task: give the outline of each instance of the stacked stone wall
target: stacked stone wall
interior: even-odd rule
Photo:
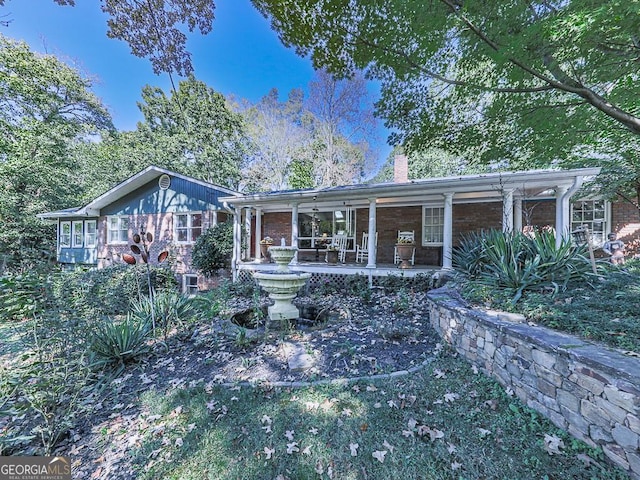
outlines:
[[[549,419],[557,426],[590,445],[601,448],[610,461],[628,471],[632,478],[640,480],[640,359],[620,351],[580,340],[576,337],[542,327],[528,325],[520,315],[474,310],[466,307],[455,291],[443,288],[429,292],[431,324],[452,347],[485,373],[496,378],[502,385],[511,389],[523,402]]]

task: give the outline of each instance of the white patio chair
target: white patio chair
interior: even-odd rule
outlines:
[[[364,232],[363,231],[361,245],[356,245],[356,262],[359,263],[363,262],[368,261],[369,245],[369,234]],[[378,232],[376,232],[375,236],[374,249],[377,248],[377,244]]]
[[[409,240],[415,243],[415,231],[398,231],[398,242],[401,240]],[[394,247],[394,264],[397,264],[401,262],[397,249],[397,247]],[[411,259],[409,261],[411,265],[415,265],[415,246],[413,247]]]
[[[345,262],[347,249],[348,239],[346,234],[342,233],[339,233],[334,236],[333,240],[333,244],[337,246],[338,250],[339,261],[343,263]]]

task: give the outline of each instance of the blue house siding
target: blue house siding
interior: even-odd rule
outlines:
[[[61,248],[58,254],[58,261],[61,263],[80,264],[95,265],[98,263],[97,248]]]
[[[152,181],[137,190],[117,200],[111,204],[101,209],[101,215],[135,215],[159,213],[172,213],[194,211],[205,211],[218,209],[220,205],[218,198],[227,194],[199,184],[190,182],[178,177],[171,177],[171,186],[166,190],[160,190],[157,180]]]

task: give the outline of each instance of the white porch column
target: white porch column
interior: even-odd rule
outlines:
[[[376,198],[369,198],[369,216],[368,229],[369,235],[367,268],[376,268],[376,231]]]
[[[522,219],[523,211],[522,212],[523,205],[523,198],[517,195],[514,199],[514,220],[513,225],[514,231],[521,232],[523,227],[522,223]]]
[[[250,260],[251,255],[251,251],[252,231],[251,229],[252,211],[250,207],[245,209],[245,220],[244,225],[246,237],[246,244],[245,251],[243,257],[246,260]]]
[[[241,210],[238,206],[234,210],[233,237],[232,262],[231,260],[232,279],[235,283],[238,279],[238,271],[237,269],[240,257],[241,241]]]
[[[260,207],[256,207],[255,228],[255,237],[254,242],[255,256],[255,260],[259,263],[261,260],[260,256],[261,252],[260,244],[262,232],[262,210]]]
[[[513,215],[513,190],[505,190],[503,193],[503,200],[502,223],[502,228],[503,232],[512,232],[514,228]]]
[[[452,269],[452,251],[453,229],[453,200],[454,192],[444,194],[444,208],[443,231],[443,264],[442,266],[443,270],[448,270]]]
[[[292,206],[291,236],[291,246],[298,248],[298,238],[299,234],[298,223],[298,204],[294,203]],[[295,255],[290,263],[294,265],[298,263],[298,252],[296,251]]]
[[[568,199],[566,194],[568,190],[568,188],[564,186],[560,186],[556,188],[556,217],[555,221],[556,239],[556,247],[560,246],[563,236],[565,236],[568,230]],[[567,204],[565,210],[565,203]]]
[[[211,228],[215,227],[218,223],[219,222],[218,215],[218,208],[216,208],[212,213],[210,226]]]

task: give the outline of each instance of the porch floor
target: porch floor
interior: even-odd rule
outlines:
[[[437,271],[441,270],[442,266],[432,265],[415,265],[407,269],[401,269],[395,264],[377,264],[375,268],[367,268],[365,263],[340,263],[333,265],[323,262],[302,261],[288,266],[291,271],[306,272],[322,274],[345,275],[354,275],[358,274],[370,277],[391,276],[395,276],[414,277],[419,274],[432,274]],[[255,261],[243,262],[238,264],[238,271],[264,271],[273,270],[277,267],[275,263],[263,263]]]

